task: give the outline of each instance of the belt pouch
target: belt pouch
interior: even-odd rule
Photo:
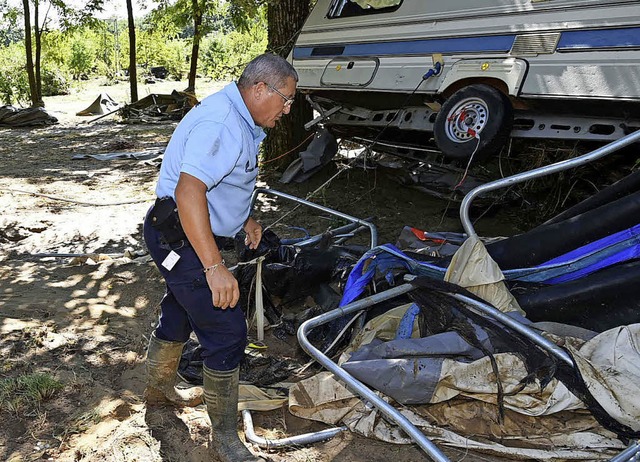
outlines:
[[[151,214],[151,223],[152,227],[159,231],[164,241],[169,244],[177,242],[186,239],[186,236],[181,225],[179,218],[177,206],[173,198],[169,197],[157,198]]]

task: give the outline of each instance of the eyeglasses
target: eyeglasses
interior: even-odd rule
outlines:
[[[279,95],[284,99],[284,107],[289,107],[293,104],[294,100],[294,98],[290,98],[285,95],[282,93],[280,91],[270,84],[266,82],[262,82],[270,89]]]

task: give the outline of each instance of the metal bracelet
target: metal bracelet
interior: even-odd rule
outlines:
[[[223,258],[219,263],[212,265],[203,269],[203,272],[206,273],[210,271],[211,271],[213,275],[220,265],[225,265],[225,261]]]

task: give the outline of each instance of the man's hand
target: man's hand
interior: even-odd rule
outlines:
[[[238,302],[240,296],[238,282],[230,271],[222,264],[213,271],[208,271],[205,273],[207,282],[212,293],[213,306],[223,309],[230,307],[235,307]]]
[[[246,233],[245,241],[245,245],[248,245],[250,249],[254,250],[257,249],[262,237],[262,228],[260,224],[255,220],[251,217],[249,217],[246,222],[244,226],[244,230]]]

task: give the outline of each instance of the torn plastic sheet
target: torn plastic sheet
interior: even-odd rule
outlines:
[[[15,127],[38,126],[50,125],[58,123],[58,119],[52,116],[43,108],[36,107],[24,108],[25,109],[16,108],[10,105],[0,106],[0,126]]]
[[[299,158],[293,161],[287,168],[280,178],[280,182],[286,184],[292,182],[304,182],[317,172],[333,158],[337,152],[338,146],[336,139],[328,130],[323,128],[317,131],[314,138],[306,149],[299,153]]]
[[[487,419],[487,415],[495,414],[495,407],[488,404],[453,400],[439,405],[399,407],[399,411],[424,433],[432,441],[463,450],[474,450],[515,460],[538,460],[551,461],[574,460],[608,460],[626,446],[612,434],[596,426],[590,416],[583,414],[536,417],[527,417],[507,410],[503,424]],[[376,409],[371,409],[349,391],[327,371],[292,385],[290,390],[289,409],[292,414],[302,418],[319,421],[331,425],[345,424],[351,431],[368,437],[395,444],[409,444],[413,443],[403,432],[383,418]],[[491,442],[492,437],[502,442]],[[514,437],[512,433],[520,434],[520,438]]]
[[[131,152],[126,151],[95,154],[77,154],[72,157],[73,160],[77,160],[91,158],[102,161],[107,161],[123,159],[146,160],[156,159],[163,154],[163,150],[156,148],[152,148],[141,151]]]
[[[174,91],[170,94],[151,94],[133,103],[125,105],[120,112],[125,121],[146,123],[150,122],[168,120],[179,120],[183,118],[186,113],[199,102],[194,95],[186,92]]]
[[[101,115],[106,114],[118,109],[121,106],[106,93],[102,93],[86,108],[76,113],[77,116],[90,116]]]
[[[287,359],[280,359],[256,353],[250,353],[245,356],[240,366],[240,379],[256,386],[268,386],[286,380],[296,368],[300,367],[300,364],[295,361]],[[182,380],[192,385],[203,385],[203,369],[202,346],[195,340],[189,339],[184,346],[178,369],[178,373]]]
[[[573,408],[583,406],[566,388],[553,389],[559,382],[549,383],[541,395],[528,385],[524,389],[525,399],[508,396],[525,404],[523,408],[514,407],[512,401],[505,411],[503,422],[499,423],[497,407],[495,403],[495,385],[486,381],[491,375],[491,367],[483,372],[474,363],[462,362],[455,366],[452,359],[446,358],[448,373],[443,375],[456,381],[443,385],[445,391],[454,384],[455,393],[446,399],[450,393],[436,392],[436,403],[400,408],[402,412],[432,440],[461,448],[476,449],[516,459],[557,460],[596,460],[609,459],[626,446],[613,433],[599,426],[593,417]],[[352,431],[394,443],[411,443],[409,439],[395,427],[387,423],[377,412],[366,407],[327,371],[292,386],[290,396],[290,411],[295,415],[332,424],[345,423]],[[519,358],[497,355],[501,373],[527,376],[527,371],[519,365]],[[578,339],[566,339],[577,351],[590,352],[590,346],[607,336],[601,334],[586,342]],[[396,320],[395,325],[384,323],[387,327],[379,335],[384,339],[393,339],[402,316],[391,314],[391,318]],[[412,374],[392,369],[392,375],[409,378]],[[375,325],[370,323],[363,331],[370,337]],[[612,377],[628,374],[626,370],[610,371]],[[629,360],[637,365],[640,361],[637,350]],[[379,365],[374,368],[376,378],[385,373]],[[616,355],[628,353],[628,347],[614,351]],[[630,388],[625,391],[626,396],[637,396],[637,385],[635,394]],[[630,382],[640,380],[635,374],[630,374]],[[514,382],[507,380],[505,387],[516,387]],[[406,358],[410,361],[414,356],[408,352]],[[474,371],[463,371],[471,366]],[[548,400],[542,399],[546,392]],[[544,415],[538,415],[542,409]]]

